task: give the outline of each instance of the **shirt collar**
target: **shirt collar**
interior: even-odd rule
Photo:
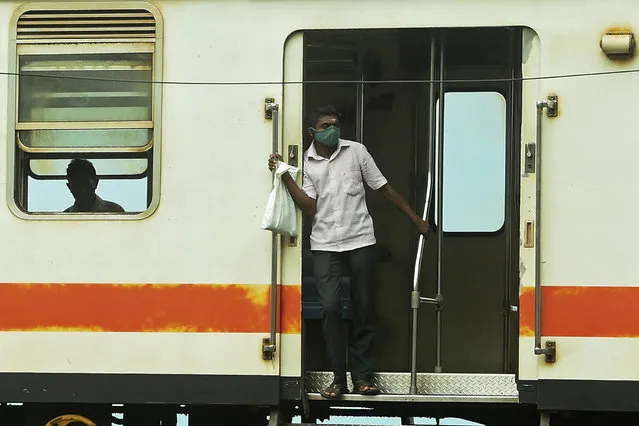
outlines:
[[[337,148],[329,159],[327,159],[318,154],[315,148],[315,142],[311,143],[311,144],[308,150],[308,155],[307,153],[308,158],[312,158],[318,160],[329,160],[336,157],[342,148],[350,146],[352,142],[339,138]]]

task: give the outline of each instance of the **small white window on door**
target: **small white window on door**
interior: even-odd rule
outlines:
[[[89,213],[93,216],[120,218],[124,215],[142,217],[150,215],[159,202],[159,164],[161,101],[161,86],[155,82],[161,80],[161,19],[157,10],[145,3],[136,3],[134,8],[87,8],[77,9],[77,4],[30,4],[18,13],[12,55],[17,76],[10,86],[10,97],[14,142],[10,147],[10,154],[15,160],[10,176],[12,195],[9,200],[14,212],[24,219],[52,215],[78,218],[67,213]],[[94,209],[78,208],[78,202],[67,180],[67,171],[71,169],[94,170],[97,184],[96,195],[108,204],[100,204]],[[122,208],[109,208],[113,204]]]
[[[506,101],[499,92],[450,92],[445,94],[444,111],[443,201],[443,231],[448,232],[496,232],[502,228],[505,218],[506,141]],[[438,182],[438,166],[436,161],[435,186]],[[435,199],[435,213],[439,201]],[[439,154],[439,147],[436,148],[436,159]],[[439,111],[439,100],[435,111]],[[436,215],[436,224],[440,220]]]

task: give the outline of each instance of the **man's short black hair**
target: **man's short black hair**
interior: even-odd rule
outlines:
[[[86,178],[94,180],[97,180],[97,174],[95,169],[92,163],[85,159],[81,159],[77,158],[72,160],[69,164],[66,171],[67,179],[71,180],[75,178]]]
[[[323,106],[319,106],[309,115],[308,119],[308,123],[309,127],[314,127],[321,116],[322,117],[328,116],[331,117],[336,117],[339,121],[341,114],[337,111],[335,107],[331,105],[325,105]]]

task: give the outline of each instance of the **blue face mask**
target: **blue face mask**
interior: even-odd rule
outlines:
[[[335,126],[331,126],[321,130],[312,129],[315,131],[314,139],[320,144],[327,147],[332,147],[336,146],[339,140],[340,134],[340,128]]]

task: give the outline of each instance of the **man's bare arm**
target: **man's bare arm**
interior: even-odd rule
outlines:
[[[430,228],[430,224],[417,215],[404,199],[391,185],[387,183],[378,190],[385,198],[391,202],[410,219],[421,234],[425,234],[429,232]]]
[[[286,173],[282,176],[282,180],[298,208],[305,214],[312,217],[316,214],[316,200],[310,197],[302,190],[288,173]],[[277,167],[277,163],[283,159],[279,154],[269,155],[268,166],[270,171],[274,171]]]
[[[316,212],[316,200],[308,196],[297,184],[293,179],[290,174],[286,173],[282,176],[282,181],[287,188],[296,205],[299,207],[302,212],[310,217],[314,216]]]

